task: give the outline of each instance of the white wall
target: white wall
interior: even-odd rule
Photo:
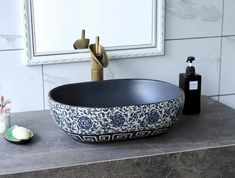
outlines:
[[[235,72],[235,32],[235,0],[166,0],[167,5],[166,16],[166,48],[164,56],[160,56],[144,58],[113,60],[108,68],[105,72],[105,79],[116,78],[122,78],[137,77],[157,79],[167,81],[172,83],[178,85],[178,74],[185,71],[185,61],[187,56],[192,55],[196,57],[195,65],[197,72],[203,76],[202,93],[210,96],[234,108],[235,108]],[[4,95],[12,100],[12,111],[16,112],[47,109],[47,95],[49,90],[58,85],[74,82],[90,81],[90,62],[83,62],[67,64],[44,65],[38,66],[24,66],[22,62],[24,59],[23,33],[22,12],[20,4],[21,0],[0,0],[0,95]]]

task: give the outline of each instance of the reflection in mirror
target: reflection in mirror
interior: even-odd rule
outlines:
[[[107,50],[108,54],[111,59],[155,55],[163,54],[164,20],[164,0],[147,0],[143,1],[137,0],[99,0],[49,0],[24,0],[26,35],[26,45],[28,52],[27,64],[41,64],[65,62],[72,62],[82,60],[89,60],[90,56],[87,49],[74,50],[73,45],[75,41],[81,37],[81,30],[86,29],[86,38],[90,38],[90,43],[95,43],[95,36],[101,36],[101,43]]]

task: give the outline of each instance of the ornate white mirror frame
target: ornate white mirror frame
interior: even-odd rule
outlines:
[[[27,55],[26,62],[27,65],[51,64],[56,63],[62,63],[82,61],[86,61],[90,60],[90,55],[88,49],[71,50],[45,51],[39,51],[37,48],[38,45],[36,39],[35,19],[36,19],[34,9],[35,0],[24,0],[24,12],[25,34],[25,47]],[[165,15],[165,0],[151,0],[152,5],[151,14],[151,22],[149,27],[141,27],[144,28],[148,28],[151,34],[152,35],[148,35],[151,39],[145,40],[150,42],[146,44],[140,44],[140,43],[128,45],[119,45],[115,46],[103,45],[106,49],[109,57],[112,59],[128,58],[137,57],[149,56],[162,55],[164,54],[164,37]],[[132,7],[129,8],[131,13],[133,8],[135,8],[134,3],[132,3]],[[112,22],[106,22],[111,26]],[[78,16],[75,20],[79,20]],[[139,12],[140,15],[144,12]],[[132,1],[137,3],[139,1]],[[57,0],[58,3],[61,0]],[[137,39],[140,36],[136,36]],[[89,35],[87,34],[87,35],[89,39]],[[77,39],[75,37],[74,41]],[[94,40],[90,38],[91,41]],[[73,45],[71,42],[71,46]],[[35,1],[41,1],[37,0]]]

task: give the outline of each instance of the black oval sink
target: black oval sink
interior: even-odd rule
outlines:
[[[58,87],[52,90],[49,94],[51,98],[60,103],[73,106],[90,107],[115,107],[135,105],[148,104],[169,100],[173,99],[182,95],[182,91],[177,87],[165,82],[157,81],[153,80],[133,79],[121,79],[119,80],[110,80],[94,82],[78,83],[74,84],[70,84]]]
[[[88,82],[64,85],[52,89],[49,93],[49,107],[54,119],[59,126],[70,135],[82,141],[95,142],[115,140],[130,138],[135,138],[159,134],[175,123],[181,113],[183,107],[184,97],[183,91],[176,86],[162,81],[142,79],[119,79],[117,80],[109,80],[94,82]]]

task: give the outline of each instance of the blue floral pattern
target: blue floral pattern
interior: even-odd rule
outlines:
[[[122,134],[128,133],[128,134],[140,132],[146,133],[150,132],[159,133],[160,129],[166,128],[165,130],[175,123],[179,118],[182,112],[183,107],[184,103],[184,96],[183,94],[177,98],[173,99],[152,104],[140,105],[125,106],[121,107],[105,108],[91,108],[70,106],[59,103],[49,98],[49,105],[50,111],[56,123],[59,127],[65,131],[70,135],[79,135],[82,137],[87,137],[94,136],[98,137],[102,135],[106,135],[102,139],[107,138],[105,137],[112,139],[112,135],[119,133]],[[139,138],[142,134],[138,134]]]
[[[78,122],[79,126],[83,129],[90,129],[92,126],[92,120],[91,122],[90,118],[83,116],[80,118],[79,118]]]
[[[119,113],[115,113],[115,115],[111,117],[111,121],[112,119],[111,124],[114,126],[112,127],[118,128],[116,127],[120,127],[125,123],[125,119],[124,116]]]
[[[148,115],[148,117],[146,119],[147,123],[150,124],[154,124],[158,122],[159,116],[158,112],[156,110],[152,110]]]
[[[53,116],[55,121],[58,123],[59,123],[61,119],[60,118],[58,112],[57,114],[57,110],[53,110],[52,113]]]

